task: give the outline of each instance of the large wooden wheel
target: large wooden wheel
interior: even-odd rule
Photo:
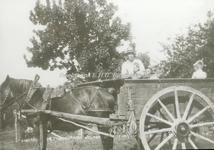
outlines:
[[[143,145],[146,150],[153,149],[157,150],[160,149],[190,149],[207,148],[214,148],[214,138],[213,134],[210,129],[214,127],[214,105],[209,98],[199,91],[195,89],[189,87],[183,86],[173,86],[164,89],[155,94],[147,103],[144,107],[141,115],[140,122],[140,132],[141,140]],[[205,134],[204,131],[208,131]]]

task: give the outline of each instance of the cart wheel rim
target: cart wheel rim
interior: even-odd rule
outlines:
[[[210,125],[214,125],[213,117],[214,111],[214,106],[212,102],[211,102],[209,98],[199,91],[193,88],[184,86],[173,86],[164,89],[155,94],[146,104],[141,114],[140,123],[140,134],[142,143],[145,149],[151,149],[150,145],[149,144],[149,139],[147,142],[146,135],[154,135],[160,133],[165,133],[169,134],[167,136],[155,149],[159,149],[162,147],[173,138],[175,138],[172,149],[176,149],[179,141],[181,144],[182,149],[186,149],[185,139],[193,148],[197,148],[196,144],[191,140],[191,136],[194,136],[202,140],[208,141],[214,145],[214,141],[205,137],[194,132],[193,133],[193,128]],[[168,111],[166,107],[164,108],[163,104],[159,98],[164,95],[171,92],[174,92],[175,100],[175,106],[176,116],[174,116]],[[153,131],[145,131],[145,125],[146,117],[149,117],[157,119],[168,126],[169,127]],[[187,118],[191,106],[195,96],[197,96],[204,100],[206,103],[208,105],[198,112],[193,116],[189,118]],[[184,112],[182,116],[179,108],[178,91],[181,91],[191,93],[191,96],[188,102]],[[149,110],[154,106],[155,102],[160,104],[162,108],[166,111],[166,113],[171,119],[171,121],[160,118],[154,115],[149,113]],[[211,122],[196,124],[191,124],[195,118],[196,118],[202,114],[209,109],[213,110],[212,111],[212,120]]]

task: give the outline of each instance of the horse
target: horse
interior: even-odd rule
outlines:
[[[50,110],[55,111],[66,113],[82,115],[86,115],[95,117],[99,117],[108,118],[110,113],[114,112],[115,100],[114,96],[110,93],[109,93],[107,89],[95,86],[86,86],[82,87],[77,87],[70,91],[64,93],[63,97],[58,97],[51,99],[46,108]],[[39,110],[42,108],[44,100],[43,95],[47,89],[42,87],[40,83],[36,82],[37,86],[36,90],[27,103],[26,100],[26,90],[28,94],[30,88],[35,81],[23,79],[15,79],[7,76],[5,80],[1,85],[1,100],[3,100],[3,106],[7,106],[8,104],[15,103],[14,98],[19,105],[20,105],[21,109],[34,109]],[[29,114],[26,116],[30,126],[34,128],[34,129],[39,135],[39,125],[42,120],[43,128],[43,135],[42,149],[46,150],[47,144],[47,130],[73,131],[77,130],[81,127],[61,121],[55,117],[48,115],[42,115],[40,119],[33,114]],[[109,136],[104,135],[100,135],[103,148],[103,150],[108,150],[113,149],[113,138]],[[98,126],[98,130],[101,132],[109,133],[110,127],[106,126]],[[25,94],[24,98],[18,98],[24,95]],[[80,124],[85,124],[82,122],[77,122]]]

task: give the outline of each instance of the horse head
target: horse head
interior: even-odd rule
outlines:
[[[6,106],[14,99],[14,95],[10,85],[10,82],[11,78],[7,75],[6,79],[5,80],[0,86],[0,93],[1,109],[1,118],[0,116],[1,121],[2,125],[1,123],[1,128],[3,129],[7,126],[6,117],[7,113],[7,109],[5,109],[6,107],[4,106]]]
[[[13,93],[11,83],[11,79],[8,74],[4,82],[2,83],[0,88],[1,88],[0,94],[2,103],[3,106],[8,104],[9,103],[13,100],[15,96],[14,95],[14,91]]]

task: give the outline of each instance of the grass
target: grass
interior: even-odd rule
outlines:
[[[99,136],[95,136],[97,137],[84,138],[86,139],[75,138],[63,140],[56,139],[50,140],[48,140],[47,150],[102,150],[102,148],[101,141]],[[15,133],[11,130],[12,131],[2,132],[0,134],[0,150],[37,150],[38,148],[37,142],[36,140],[32,140],[27,142],[15,143],[14,137]],[[137,150],[138,145],[136,140],[134,138],[130,138],[126,137],[118,138],[116,137],[114,140],[114,150]],[[202,140],[198,139],[197,138],[195,142],[198,148],[204,148],[213,149],[213,144],[211,144]],[[213,140],[214,140],[214,136],[213,135],[209,138]],[[177,149],[181,149],[180,145],[178,145]],[[165,150],[170,148],[166,147],[165,146]]]
[[[49,140],[48,143],[47,149],[50,150],[101,150],[102,148],[101,141],[99,137],[95,137],[97,138],[88,138],[83,140],[79,139],[60,140]],[[1,145],[0,147],[4,149],[2,150],[34,150],[38,149],[38,146],[36,141],[24,142],[20,143],[16,143],[13,141],[9,141],[7,142],[2,142],[0,143]],[[114,140],[114,150],[132,150],[136,149],[137,145],[137,143],[135,139],[131,138],[117,138],[115,139]]]

